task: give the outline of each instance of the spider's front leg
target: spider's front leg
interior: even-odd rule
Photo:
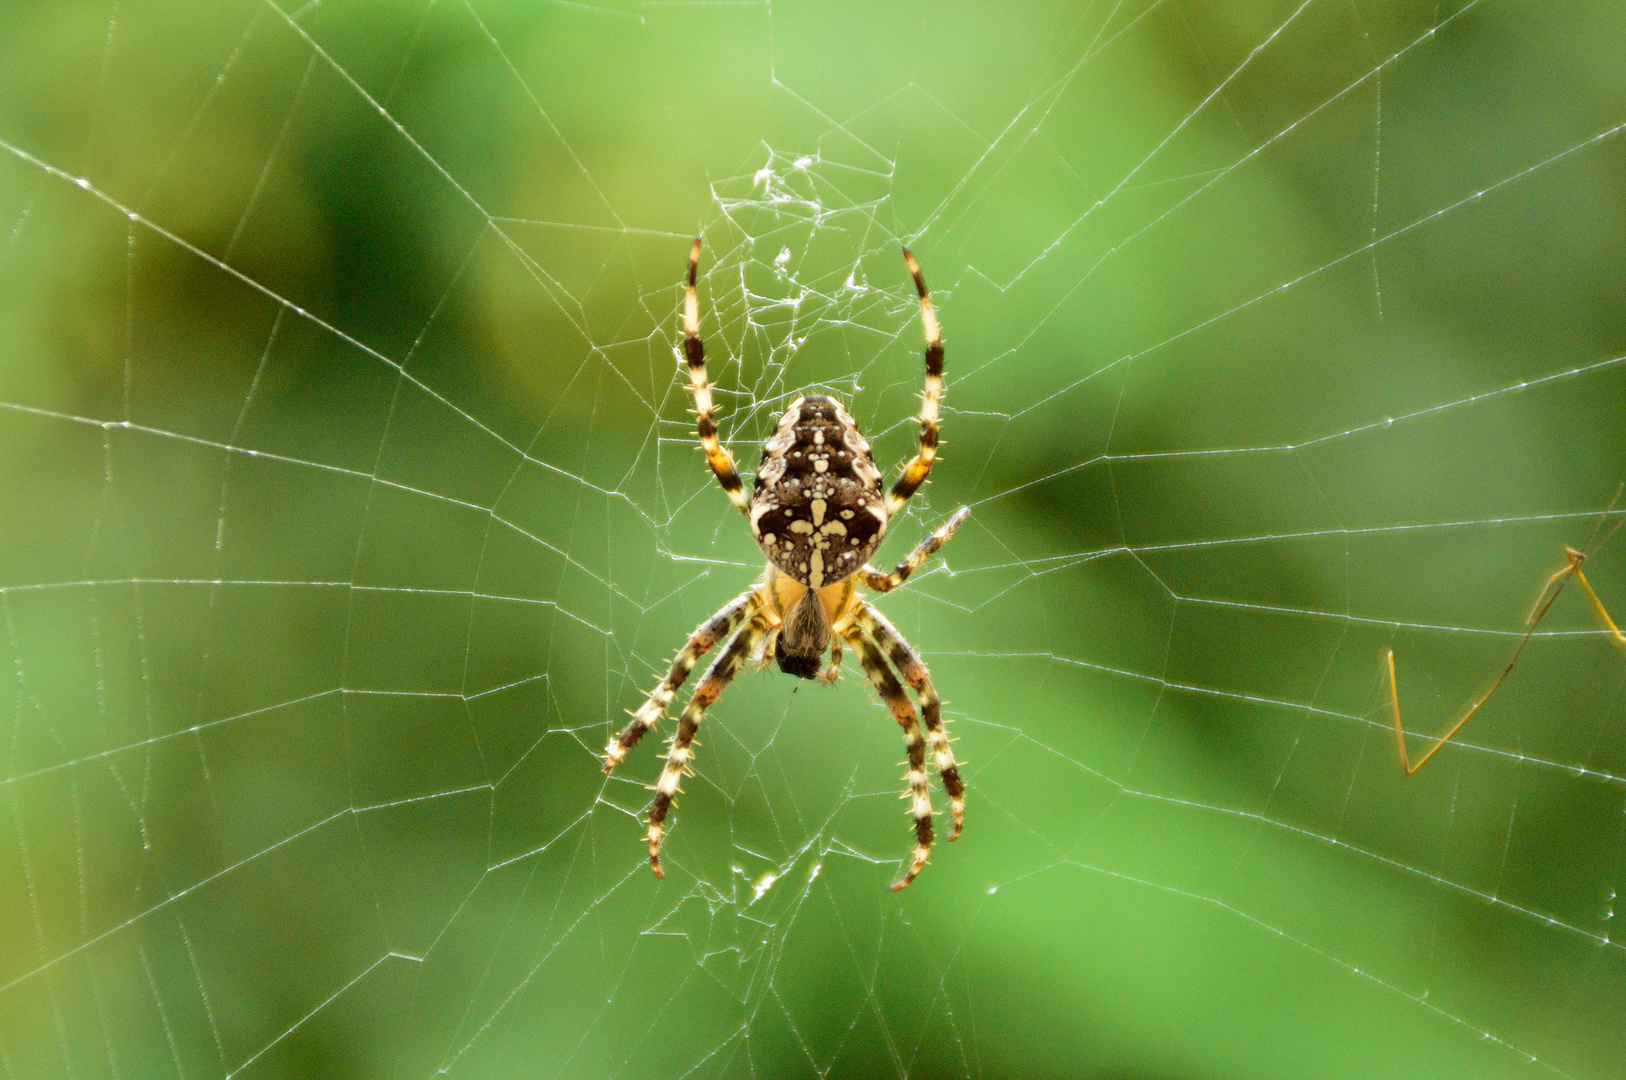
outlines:
[[[933,842],[932,810],[928,786],[925,758],[926,745],[916,718],[915,710],[897,679],[890,670],[881,649],[862,627],[855,625],[846,635],[876,690],[902,729],[907,755],[907,791],[903,797],[910,800],[916,843],[910,866],[902,880],[891,886],[892,891],[898,891],[910,884],[925,865]]]
[[[683,712],[667,753],[665,767],[655,787],[655,795],[649,807],[647,840],[652,869],[658,877],[664,877],[660,857],[664,818],[674,803],[682,776],[692,772],[687,766],[693,755],[692,743],[705,709],[720,696],[758,640],[768,629],[767,621],[760,613],[735,634],[706,671]]]
[[[916,693],[934,762],[950,804],[954,829],[948,839],[951,843],[962,832],[964,819],[964,784],[941,715],[941,704],[924,662],[891,623],[877,610],[866,603],[861,605],[854,617],[857,624],[885,650],[892,663]]]
[[[697,628],[674,659],[667,675],[639,708],[631,714],[633,718],[607,747],[604,756],[604,773],[609,774],[645,733],[662,719],[677,690],[682,686],[697,663],[717,642],[731,633],[760,609],[760,598],[754,589],[735,598]]]

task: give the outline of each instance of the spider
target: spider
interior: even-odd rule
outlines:
[[[840,403],[826,395],[806,394],[792,403],[765,444],[751,494],[747,496],[731,455],[719,442],[700,332],[696,277],[702,239],[695,238],[690,252],[683,308],[684,353],[696,406],[698,439],[716,479],[746,519],[768,562],[762,579],[699,625],[674,659],[667,674],[604,753],[604,771],[608,775],[647,731],[656,725],[698,661],[720,641],[726,641],[681,714],[648,810],[648,850],[653,873],[664,878],[660,857],[664,823],[693,757],[692,743],[704,712],[721,694],[748,656],[765,665],[770,654],[784,673],[828,683],[838,679],[844,643],[853,649],[876,691],[902,729],[907,755],[906,785],[916,841],[911,864],[893,892],[911,883],[926,863],[933,841],[933,816],[926,771],[926,751],[930,749],[953,815],[952,842],[964,826],[964,786],[942,719],[940,702],[925,664],[894,626],[856,591],[858,583],[879,594],[898,587],[949,539],[970,512],[963,506],[887,574],[868,564],[891,520],[925,481],[936,456],[944,354],[937,319],[917,262],[906,248],[902,252],[918,293],[925,344],[925,373],[918,451],[888,492],[854,419]],[[899,681],[899,676],[915,690],[925,733]]]

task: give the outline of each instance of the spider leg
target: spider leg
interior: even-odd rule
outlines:
[[[1410,761],[1406,747],[1406,733],[1403,727],[1399,704],[1393,649],[1387,650],[1384,659],[1384,675],[1388,691],[1400,767],[1404,776],[1413,776],[1487,703],[1508,677],[1546,614],[1571,578],[1578,579],[1602,621],[1607,626],[1612,642],[1626,648],[1626,635],[1618,628],[1581,571],[1588,554],[1565,546],[1565,565],[1554,571],[1544,583],[1535,604],[1526,620],[1527,629],[1505,666],[1488,689],[1469,706],[1466,711],[1439,736],[1428,750],[1414,764]]]
[[[742,662],[767,628],[766,621],[759,615],[737,631],[706,671],[681,715],[677,730],[670,742],[663,771],[655,787],[655,795],[649,806],[647,838],[652,869],[658,877],[665,877],[659,860],[664,818],[679,792],[679,784],[693,755],[692,744],[705,709],[717,699],[736,674]]]
[[[1606,626],[1613,642],[1617,645],[1626,648],[1626,635],[1616,625],[1586,578],[1578,563],[1575,567],[1575,577],[1586,592],[1598,615]]]
[[[761,670],[766,669],[773,660],[780,627],[775,626],[759,638],[755,645],[749,658],[750,663],[754,669]]]
[[[932,809],[928,787],[925,759],[926,745],[916,720],[914,707],[888,666],[881,648],[862,626],[856,625],[847,631],[847,636],[877,692],[903,730],[908,768],[906,775],[908,790],[902,798],[910,799],[916,842],[910,867],[902,879],[890,887],[895,893],[910,884],[926,863],[933,840]]]
[[[927,537],[890,573],[884,573],[868,564],[859,571],[860,579],[865,586],[878,593],[888,592],[902,584],[916,569],[950,539],[956,529],[970,514],[970,507],[961,507],[943,526]]]
[[[887,496],[888,517],[895,516],[926,479],[935,460],[938,444],[938,417],[943,385],[942,380],[944,355],[939,324],[927,289],[916,261],[906,247],[903,253],[920,297],[922,328],[926,343],[924,392],[919,420],[920,428],[918,452],[905,468]]]
[[[709,465],[728,496],[742,513],[749,513],[749,502],[731,454],[719,442],[714,417],[714,408],[705,360],[703,344],[699,332],[699,311],[696,287],[697,267],[702,241],[696,236],[691,251],[686,282],[683,320],[684,332],[684,349],[697,416],[697,434]]]
[[[863,631],[885,650],[891,662],[914,690],[919,702],[929,748],[945,791],[949,798],[954,828],[948,838],[951,843],[962,832],[964,817],[964,785],[941,715],[941,705],[924,662],[885,616],[868,604],[863,602],[854,618]]]
[[[731,633],[760,608],[760,598],[754,589],[735,598],[698,627],[674,659],[666,676],[639,708],[615,740],[609,743],[604,754],[604,773],[609,774],[646,732],[660,721],[678,689],[684,684],[695,665],[718,641]]]

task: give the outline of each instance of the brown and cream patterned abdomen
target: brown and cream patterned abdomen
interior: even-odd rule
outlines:
[[[810,588],[819,589],[854,575],[877,549],[886,529],[887,512],[880,474],[850,414],[836,400],[820,395],[808,395],[795,401],[780,420],[776,433],[765,443],[761,464],[757,470],[749,513],[755,540],[778,569]]]

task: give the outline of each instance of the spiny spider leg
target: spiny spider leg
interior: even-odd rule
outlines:
[[[911,801],[910,813],[914,822],[916,844],[910,867],[902,879],[891,886],[893,892],[899,891],[913,881],[926,863],[933,841],[932,808],[929,794],[925,760],[926,746],[911,703],[898,680],[888,667],[881,648],[862,627],[854,625],[846,634],[877,692],[903,730],[908,769],[905,777],[909,788],[902,797]]]
[[[956,529],[970,514],[969,506],[959,508],[943,526],[920,542],[914,550],[889,573],[884,573],[872,566],[866,564],[860,571],[860,579],[866,587],[878,593],[886,593],[902,584],[925,561],[929,558],[950,539]]]
[[[760,636],[767,631],[767,620],[760,613],[735,634],[704,674],[682,714],[666,755],[666,763],[655,788],[655,795],[649,807],[647,838],[651,865],[657,877],[664,877],[660,857],[664,818],[674,802],[682,775],[693,772],[687,767],[693,753],[692,744],[705,709],[717,699],[732,679]]]
[[[697,416],[697,433],[709,465],[731,500],[742,513],[749,514],[749,502],[730,451],[720,445],[714,418],[714,408],[705,360],[703,344],[699,332],[699,308],[696,288],[698,260],[701,248],[701,238],[696,236],[691,249],[684,300],[684,348]]]
[[[1444,732],[1415,764],[1409,763],[1398,699],[1393,649],[1386,651],[1385,667],[1400,767],[1406,777],[1414,775],[1486,704],[1507,678],[1547,612],[1571,577],[1578,579],[1615,644],[1626,650],[1626,636],[1616,625],[1583,573],[1582,565],[1621,525],[1617,522],[1588,552],[1565,546],[1566,563],[1548,577],[1526,621],[1528,628],[1506,665],[1489,688]],[[1603,521],[1613,509],[1626,485],[1622,485],[1609,505],[1593,534],[1595,540]]]
[[[890,661],[914,690],[918,699],[929,748],[933,754],[934,764],[950,802],[953,826],[949,841],[956,840],[964,827],[964,784],[941,715],[941,702],[936,693],[927,668],[919,656],[884,615],[866,603],[862,603],[853,620],[885,650]]]
[[[618,765],[644,734],[662,719],[676,692],[682,686],[697,663],[719,641],[734,631],[738,626],[757,612],[760,606],[760,595],[753,589],[735,598],[698,627],[674,659],[666,676],[639,708],[631,714],[633,718],[607,747],[604,756],[604,771],[607,775]]]
[[[903,254],[916,286],[921,306],[921,324],[926,343],[924,389],[920,417],[919,448],[917,454],[908,464],[887,496],[888,517],[895,516],[927,478],[936,457],[939,431],[938,421],[941,396],[944,355],[939,324],[926,286],[917,263],[908,249],[904,247]]]

